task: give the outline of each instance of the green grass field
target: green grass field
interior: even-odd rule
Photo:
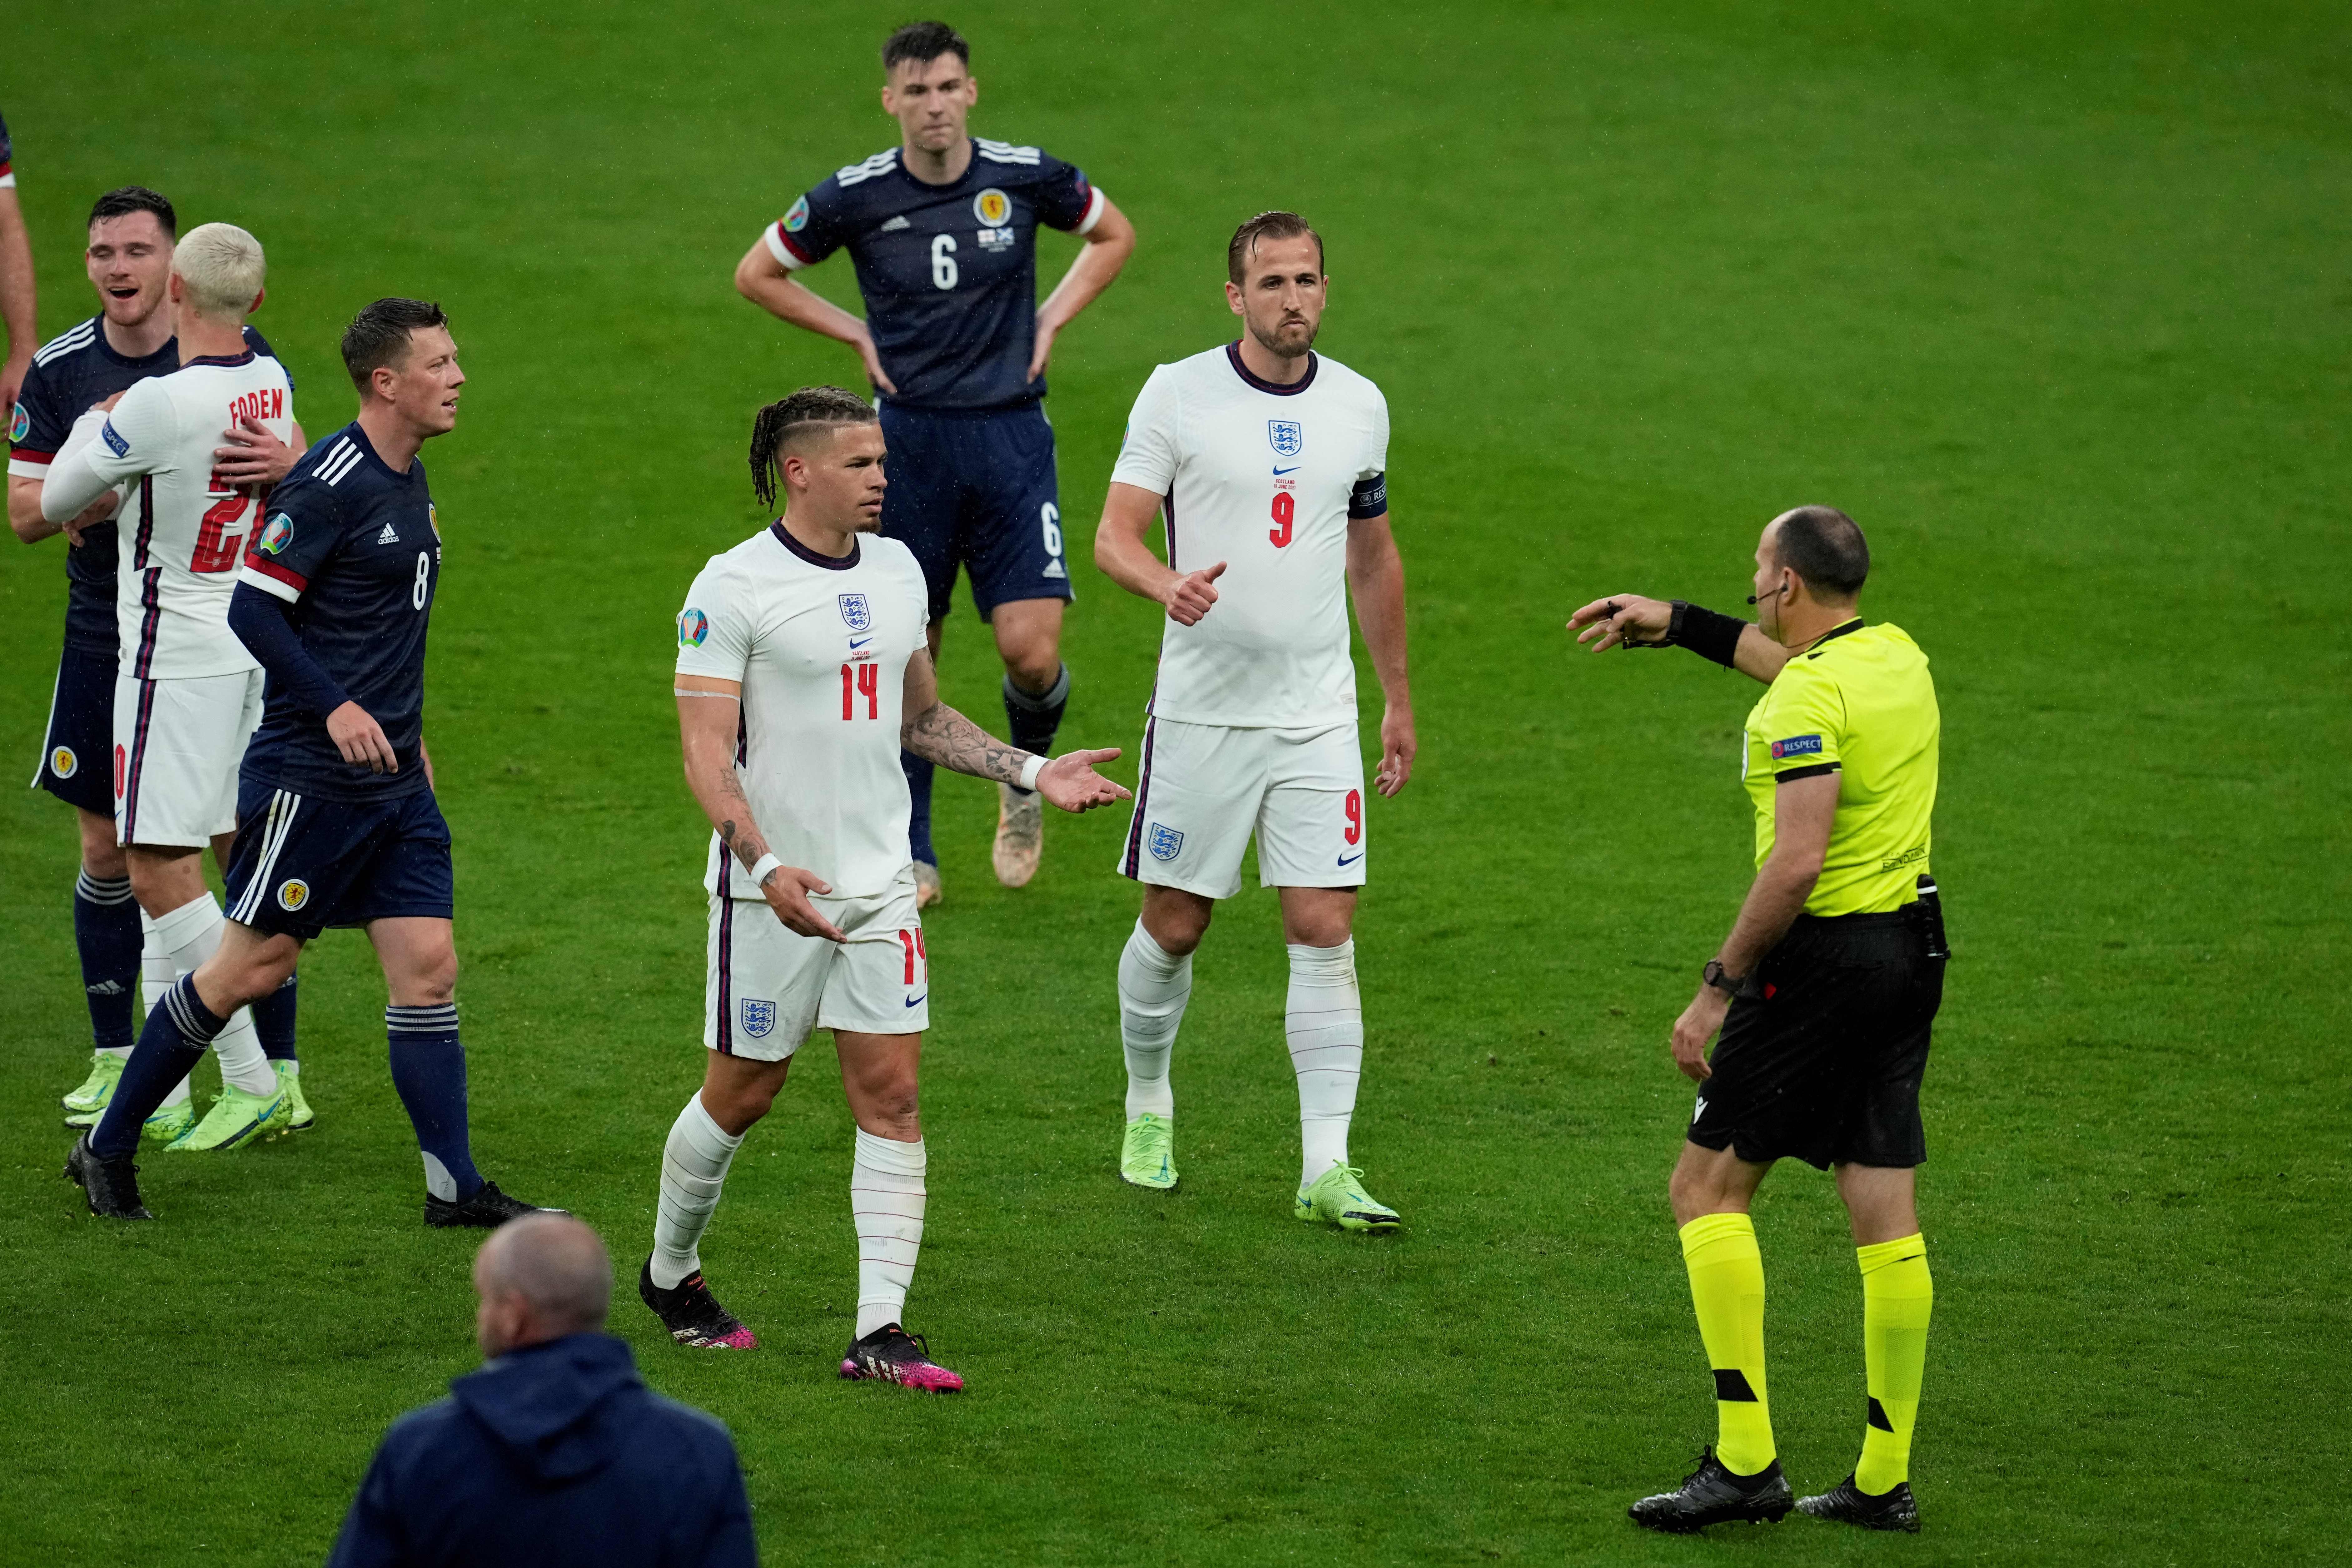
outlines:
[[[989,789],[942,777],[928,1103],[932,1213],[910,1315],[972,1388],[945,1402],[835,1380],[854,1297],[846,1119],[824,1039],[739,1163],[704,1256],[767,1348],[724,1359],[676,1353],[624,1287],[614,1316],[653,1383],[733,1427],[770,1561],[818,1563],[2342,1562],[2347,1070],[2320,1016],[2347,968],[2352,352],[2352,23],[2315,5],[1986,4],[1241,5],[961,7],[985,93],[973,127],[1079,161],[1139,224],[1142,250],[1057,350],[1052,402],[1073,563],[1082,563],[1129,402],[1151,365],[1223,340],[1222,244],[1249,212],[1295,204],[1327,233],[1334,296],[1321,346],[1386,388],[1423,747],[1414,784],[1374,812],[1378,870],[1359,928],[1370,1045],[1354,1149],[1410,1228],[1372,1245],[1290,1222],[1296,1128],[1275,902],[1252,885],[1212,932],[1176,1061],[1185,1186],[1163,1200],[1120,1186],[1114,964],[1137,900],[1110,869],[1125,813],[1052,822],[1046,871],[1017,895],[988,875]],[[887,13],[864,6],[117,6],[100,26],[59,0],[11,8],[0,85],[39,266],[45,335],[89,314],[79,223],[98,190],[137,180],[269,246],[268,331],[301,382],[296,410],[315,434],[351,415],[333,344],[355,307],[385,292],[446,301],[473,376],[458,433],[427,449],[446,548],[426,725],[457,846],[475,1147],[488,1175],[593,1221],[632,1277],[648,1242],[661,1138],[700,1071],[703,830],[676,758],[670,621],[698,563],[758,527],[741,454],[756,404],[856,365],[734,297],[733,260],[804,185],[896,139],[873,100]],[[1801,1520],[1684,1542],[1642,1536],[1623,1503],[1679,1477],[1713,1427],[1710,1393],[1663,1189],[1690,1101],[1663,1044],[1748,875],[1736,734],[1756,687],[1686,657],[1589,659],[1559,630],[1575,603],[1628,587],[1736,607],[1759,524],[1804,500],[1842,504],[1869,528],[1879,567],[1864,603],[1930,652],[1946,716],[1937,860],[1958,950],[1929,1082],[1923,1208],[1939,1292],[1914,1472],[1927,1527],[1917,1540],[1859,1538]],[[468,1239],[418,1227],[419,1166],[383,1066],[380,979],[358,935],[331,934],[304,961],[303,1054],[320,1131],[235,1157],[144,1162],[154,1227],[101,1227],[60,1180],[58,1109],[89,1048],[70,936],[71,814],[42,794],[2,797],[0,1373],[0,1560],[293,1563],[322,1556],[383,1426],[473,1364]],[[1829,1182],[1792,1167],[1759,1204],[1779,1439],[1801,1490],[1837,1481],[1860,1441],[1860,1290]],[[1159,637],[1155,612],[1079,565],[1066,742],[1134,747]],[[58,643],[62,569],[56,544],[0,554],[0,754],[33,764]],[[993,655],[964,609],[948,627],[948,697],[995,727]],[[814,277],[853,299],[845,259]]]

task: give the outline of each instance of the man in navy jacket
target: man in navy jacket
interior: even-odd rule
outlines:
[[[451,1383],[451,1397],[404,1416],[392,1426],[367,1472],[330,1559],[331,1568],[543,1564],[737,1568],[758,1562],[749,1507],[730,1435],[717,1418],[650,1392],[640,1379],[626,1344],[603,1333],[611,1294],[611,1261],[594,1231],[576,1219],[542,1212],[514,1219],[491,1234],[475,1261],[478,1340],[489,1361]]]

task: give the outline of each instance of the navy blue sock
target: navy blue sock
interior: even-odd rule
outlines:
[[[902,749],[901,763],[910,793],[911,806],[908,835],[911,858],[937,866],[938,859],[932,841],[930,816],[934,764]]]
[[[211,1012],[197,996],[192,975],[181,977],[152,1010],[100,1124],[89,1135],[91,1150],[104,1159],[129,1157],[135,1153],[144,1123],[173,1088],[194,1066],[228,1020]]]
[[[102,1049],[129,1050],[135,1043],[133,1005],[139,992],[143,940],[140,915],[128,878],[100,880],[83,871],[77,880],[74,905],[74,926],[95,1045]]]
[[[1052,746],[1067,704],[1072,681],[1066,664],[1059,667],[1055,684],[1045,694],[1033,695],[1018,687],[1007,674],[1003,685],[1003,700],[1009,725],[1008,738],[1020,749],[1050,758]]]
[[[468,1136],[466,1065],[455,1004],[423,1007],[387,1006],[385,1015],[393,1083],[411,1119],[424,1161],[429,1192],[448,1201],[464,1202],[484,1185],[471,1159]]]
[[[251,1017],[265,1056],[272,1061],[298,1060],[296,1022],[298,987],[296,975],[290,973],[277,990],[250,1005]]]

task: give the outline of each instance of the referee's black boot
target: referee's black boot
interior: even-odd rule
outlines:
[[[1916,1533],[1921,1529],[1915,1498],[1907,1482],[1899,1482],[1885,1494],[1874,1497],[1860,1491],[1851,1472],[1844,1481],[1829,1492],[1799,1500],[1795,1508],[1811,1518],[1856,1525],[1867,1529]]]
[[[1646,1528],[1671,1533],[1689,1533],[1720,1522],[1778,1522],[1795,1506],[1792,1492],[1777,1458],[1765,1470],[1748,1478],[1732,1474],[1717,1459],[1710,1448],[1703,1451],[1698,1468],[1674,1491],[1643,1498],[1628,1507],[1628,1517]]]
[[[89,1146],[89,1134],[85,1131],[69,1152],[63,1176],[82,1186],[89,1213],[100,1217],[129,1220],[152,1220],[153,1217],[141,1200],[136,1179],[136,1166],[127,1157],[111,1160],[101,1159]]]

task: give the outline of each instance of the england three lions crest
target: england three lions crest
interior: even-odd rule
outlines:
[[[1303,427],[1297,421],[1270,420],[1267,422],[1270,444],[1276,455],[1286,457],[1297,455],[1303,450]]]
[[[1181,851],[1185,836],[1183,832],[1154,821],[1150,825],[1147,840],[1149,851],[1154,858],[1162,862],[1172,862]]]
[[[854,632],[864,632],[871,629],[871,615],[867,597],[863,593],[844,593],[837,596],[842,617],[848,629]]]
[[[742,1033],[753,1039],[762,1039],[771,1033],[776,1022],[776,1008],[772,1001],[745,998],[740,999],[740,1007]]]

